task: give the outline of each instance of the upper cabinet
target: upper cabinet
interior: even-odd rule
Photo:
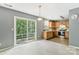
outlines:
[[[51,21],[50,20],[48,26],[50,27],[54,27],[55,26],[55,22]]]
[[[57,21],[50,21],[48,22],[48,26],[53,29],[57,29],[61,24],[62,22],[68,29],[69,27],[69,20],[61,20],[63,21],[59,20]]]

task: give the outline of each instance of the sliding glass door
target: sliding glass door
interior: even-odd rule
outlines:
[[[35,21],[31,20],[28,20],[28,36],[29,40],[33,39],[34,41],[35,37],[35,32],[36,34],[35,29]]]
[[[15,25],[15,28],[16,29],[15,32],[16,32],[16,37],[15,40],[16,40],[16,43],[22,42],[27,40],[36,40],[36,21],[32,19],[22,18],[21,17],[15,17],[15,24],[14,25]],[[16,25],[15,25],[16,24]]]
[[[27,33],[26,35],[27,31],[27,20],[25,19],[16,18],[16,39],[17,43],[21,42],[22,41],[27,40]]]

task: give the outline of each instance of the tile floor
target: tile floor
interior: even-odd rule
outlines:
[[[69,39],[59,38],[54,38],[49,40],[57,43],[59,43],[65,45],[67,45],[68,47],[69,43]]]
[[[1,55],[73,55],[76,54],[75,52],[78,52],[74,50],[71,51],[71,49],[68,46],[64,45],[52,41],[49,41],[49,40],[38,40],[38,41],[34,41],[26,44],[22,44],[22,45],[20,45],[8,50],[7,51],[0,53]],[[78,51],[79,51],[79,50]]]

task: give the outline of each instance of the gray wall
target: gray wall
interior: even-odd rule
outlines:
[[[79,47],[79,19],[73,19],[70,17],[74,14],[75,14],[79,15],[79,8],[74,8],[76,9],[71,9],[69,12],[69,18],[70,30],[69,40],[69,44],[73,46]]]
[[[35,16],[28,14],[18,11],[13,10],[6,8],[0,6],[0,42],[2,45],[1,44],[0,49],[3,48],[9,47],[14,45],[14,32],[10,29],[13,28],[14,24],[14,16],[22,17],[29,18],[36,20],[37,18],[37,16]],[[42,31],[43,31],[43,26],[44,28],[43,24],[44,25],[43,21],[38,21],[37,24],[37,32],[38,36],[40,36]]]

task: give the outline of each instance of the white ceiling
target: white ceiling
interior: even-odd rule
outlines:
[[[41,16],[49,19],[60,19],[60,16],[68,17],[69,10],[75,8],[79,7],[79,3],[45,3],[43,4],[42,2],[41,6],[42,4],[41,12]],[[37,15],[38,17],[39,10],[38,12],[39,8],[38,10],[38,5],[40,5],[40,3],[8,3],[14,7],[10,7],[3,5],[3,6],[13,9],[25,12],[25,13],[34,14],[32,15]]]

